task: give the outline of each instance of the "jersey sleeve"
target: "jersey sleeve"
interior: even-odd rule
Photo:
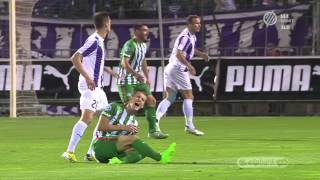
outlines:
[[[78,52],[84,57],[88,56],[94,52],[97,48],[98,47],[98,43],[97,40],[96,40],[93,38],[88,38],[81,48],[79,48],[77,52]]]
[[[177,49],[182,51],[186,50],[186,49],[189,45],[191,43],[189,38],[186,36],[181,36],[178,41],[178,45]]]
[[[131,41],[127,42],[126,42],[121,51],[121,57],[128,57],[130,58],[134,55],[135,51],[134,45],[131,43]]]
[[[116,103],[111,103],[107,105],[102,112],[101,115],[107,117],[109,119],[110,119],[114,116],[116,115],[117,108],[118,104]]]

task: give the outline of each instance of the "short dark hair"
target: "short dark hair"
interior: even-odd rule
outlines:
[[[137,24],[133,26],[134,30],[135,31],[140,29],[141,27],[146,26],[148,25],[145,24]]]
[[[193,19],[199,18],[199,19],[201,18],[197,15],[189,15],[186,20],[187,25],[188,24],[191,24]]]
[[[94,24],[96,29],[99,29],[103,27],[105,23],[105,22],[110,20],[110,18],[107,12],[99,12],[95,13],[93,20],[94,18]]]

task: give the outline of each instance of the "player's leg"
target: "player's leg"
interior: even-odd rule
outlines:
[[[94,161],[95,160],[92,154],[93,152],[93,147],[92,147],[94,140],[98,137],[97,133],[98,133],[97,129],[99,124],[100,118],[99,119],[95,128],[93,132],[92,139],[86,155],[85,154],[84,160],[90,161]],[[107,97],[105,93],[102,89],[98,89],[98,92],[96,92],[100,95],[98,95],[97,110],[97,111],[101,111],[108,105],[108,101]]]
[[[118,85],[118,91],[120,98],[123,103],[127,102],[129,100],[130,96],[132,96],[134,90],[133,86],[135,85],[124,84],[122,85]]]
[[[101,163],[109,163],[109,159],[116,157],[119,155],[116,144],[118,136],[108,135],[106,136],[100,137],[95,140],[93,144],[93,154],[96,160]]]
[[[175,83],[177,87],[177,88],[183,97],[184,98],[183,105],[183,111],[185,118],[185,123],[186,129],[185,127],[186,132],[196,135],[200,136],[204,135],[204,133],[196,129],[193,123],[193,99],[194,99],[192,91],[192,87],[188,71],[178,71],[180,72],[176,73]]]
[[[173,104],[176,98],[177,92],[177,86],[175,85],[175,81],[177,70],[175,70],[172,66],[168,65],[165,67],[164,74],[164,85],[166,88],[166,95],[165,99],[162,100],[158,106],[156,114],[156,117],[159,124],[160,122],[160,120],[167,111],[171,104]]]
[[[92,139],[87,152],[84,158],[84,160],[89,161],[93,161],[95,160],[93,154],[93,144],[96,138],[98,138],[98,127],[100,119],[99,119],[97,124],[94,130],[92,135]]]
[[[183,111],[185,118],[185,128],[186,132],[199,136],[205,135],[204,134],[204,133],[196,129],[193,123],[193,99],[194,99],[193,95],[192,90],[180,90],[180,92],[184,99],[183,104]]]
[[[157,139],[164,139],[168,137],[168,135],[161,132],[160,128],[161,127],[157,126],[156,113],[156,100],[152,94],[150,88],[147,84],[143,83],[141,83],[134,86],[134,91],[140,90],[145,92],[147,96],[146,104],[144,109],[145,111],[145,116],[148,122],[149,130],[148,136]]]
[[[160,121],[164,114],[166,114],[166,113],[168,109],[175,101],[177,93],[177,91],[170,88],[171,87],[166,87],[166,90],[165,97],[160,103],[158,106],[156,113],[156,118],[158,122],[159,125],[160,123]]]
[[[111,159],[110,159],[108,164],[115,164],[132,163],[136,163],[146,157],[142,155],[138,152],[133,149],[131,145],[135,141],[136,137],[135,136],[131,136],[123,135],[119,137],[116,143],[117,151],[120,152],[125,152],[126,155],[125,155],[121,157],[115,157]]]
[[[95,91],[86,90],[81,94],[80,101],[80,108],[82,112],[81,116],[78,122],[74,125],[69,142],[69,144],[66,152],[63,153],[62,157],[72,162],[76,162],[77,160],[74,153],[75,149],[86,129],[92,120],[95,112],[96,111],[97,101],[95,97]]]
[[[132,148],[131,148],[126,151],[126,155],[123,157],[119,159],[124,163],[136,163],[140,161],[146,157],[142,155],[138,152]]]
[[[169,148],[161,154],[155,151],[148,145],[144,142],[135,136],[120,136],[118,139],[117,143],[117,147],[118,151],[124,151],[129,150],[130,146],[135,150],[135,154],[130,154],[130,153],[127,155],[133,156],[133,155],[137,156],[141,155],[141,159],[144,157],[149,157],[153,159],[162,163],[166,163],[170,162],[172,156],[175,151],[175,143],[169,146]],[[129,159],[125,157],[121,160],[114,158],[111,162],[110,160],[110,164],[127,163],[133,163],[133,161],[126,161],[124,161]],[[135,163],[137,159],[137,157],[130,159],[130,160],[134,159]]]

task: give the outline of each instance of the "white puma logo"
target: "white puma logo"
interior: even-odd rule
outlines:
[[[57,78],[61,78],[66,87],[67,90],[71,89],[70,88],[68,81],[68,76],[69,76],[71,72],[75,67],[73,66],[69,69],[68,73],[64,74],[60,73],[57,69],[52,66],[48,65],[46,65],[44,69],[44,74],[52,75]]]
[[[198,87],[198,89],[201,93],[202,92],[201,79],[201,78],[205,72],[206,71],[209,69],[209,66],[205,66],[207,67],[203,68],[202,73],[201,71],[200,75],[196,76],[194,76],[190,74],[190,79],[193,79]]]
[[[319,65],[315,65],[317,66],[314,66],[313,70],[312,75],[316,75],[320,76],[320,66]]]

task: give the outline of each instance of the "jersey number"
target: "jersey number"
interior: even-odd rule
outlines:
[[[96,109],[97,107],[97,102],[98,101],[94,100],[93,99],[92,108]]]

